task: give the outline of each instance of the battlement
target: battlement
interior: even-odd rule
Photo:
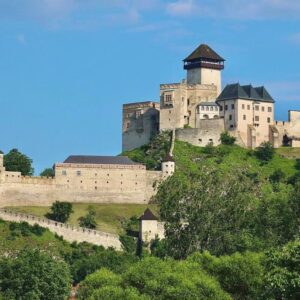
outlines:
[[[138,170],[146,170],[146,166],[141,164],[124,165],[116,164],[82,164],[64,163],[56,163],[55,165],[55,169],[60,168],[72,168],[79,169],[77,168],[92,169],[119,169]]]

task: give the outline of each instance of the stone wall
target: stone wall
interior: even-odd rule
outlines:
[[[209,119],[207,120],[198,120],[199,128],[194,128],[176,129],[176,139],[189,143],[196,146],[205,146],[209,143],[213,142],[213,145],[220,145],[220,136],[224,129],[224,123],[223,119]]]
[[[5,209],[0,209],[0,218],[6,221],[17,222],[21,222],[23,221],[28,223],[31,225],[37,224],[45,228],[47,228],[52,232],[57,234],[62,237],[66,240],[70,242],[86,242],[98,245],[104,246],[105,248],[112,247],[118,250],[122,250],[121,244],[119,240],[119,236],[114,234],[83,228],[73,226],[38,217],[20,213],[13,212]]]

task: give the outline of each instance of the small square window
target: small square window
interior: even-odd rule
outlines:
[[[259,116],[255,116],[255,121],[259,121]]]
[[[247,110],[250,110],[250,105],[247,105]]]
[[[242,104],[242,109],[245,109],[245,104]]]
[[[272,112],[272,107],[268,107],[268,112]]]
[[[63,176],[67,175],[67,174],[66,170],[62,170],[62,175],[65,175]]]
[[[267,123],[270,123],[271,121],[270,117],[267,118]]]
[[[234,104],[231,104],[231,108],[233,111],[235,107]]]
[[[220,106],[220,111],[223,111],[223,106]]]
[[[257,105],[255,105],[255,110],[258,111],[259,111],[259,106]]]
[[[232,115],[229,115],[229,120],[232,120]]]
[[[228,110],[228,105],[225,105],[225,110]]]
[[[243,120],[246,120],[246,115],[243,115]]]
[[[77,176],[81,176],[81,171],[76,171]]]
[[[265,107],[263,105],[261,108],[262,112],[266,111],[265,110]]]

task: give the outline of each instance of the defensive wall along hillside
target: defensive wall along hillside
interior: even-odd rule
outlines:
[[[148,203],[155,192],[153,187],[154,183],[162,179],[162,172],[158,171],[148,171],[144,165],[134,163],[126,157],[98,157],[77,156],[75,157],[70,157],[63,163],[59,163],[55,165],[55,178],[31,177],[24,177],[18,172],[7,172],[3,166],[0,166],[0,207],[11,206],[30,206],[34,205],[43,206],[49,206],[55,201],[79,202],[84,203],[138,203],[143,204]]]
[[[121,244],[119,240],[119,236],[117,235],[89,229],[76,227],[66,224],[25,214],[13,212],[5,209],[0,209],[0,218],[6,221],[15,222],[26,222],[32,225],[37,224],[45,228],[47,228],[51,231],[61,236],[66,240],[70,242],[88,242],[97,245],[101,245],[106,248],[113,247],[117,250],[122,250]]]

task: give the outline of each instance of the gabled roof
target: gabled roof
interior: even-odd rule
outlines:
[[[217,54],[214,50],[207,45],[205,44],[201,44],[198,48],[191,53],[188,57],[184,59],[184,62],[193,61],[200,59],[207,59],[217,61],[225,61],[221,56]]]
[[[242,86],[238,83],[234,84],[227,85],[222,92],[217,99],[217,101],[232,100],[237,99],[241,99],[257,101],[274,103],[275,101],[274,100],[267,91],[264,87],[261,87],[253,88],[252,85],[248,85]]]
[[[144,212],[142,216],[138,219],[141,220],[158,220],[158,219],[152,212],[148,207]]]
[[[85,164],[108,164],[129,165],[135,165],[138,164],[132,161],[132,160],[125,156],[95,156],[75,155],[70,155],[64,162],[64,163]]]

